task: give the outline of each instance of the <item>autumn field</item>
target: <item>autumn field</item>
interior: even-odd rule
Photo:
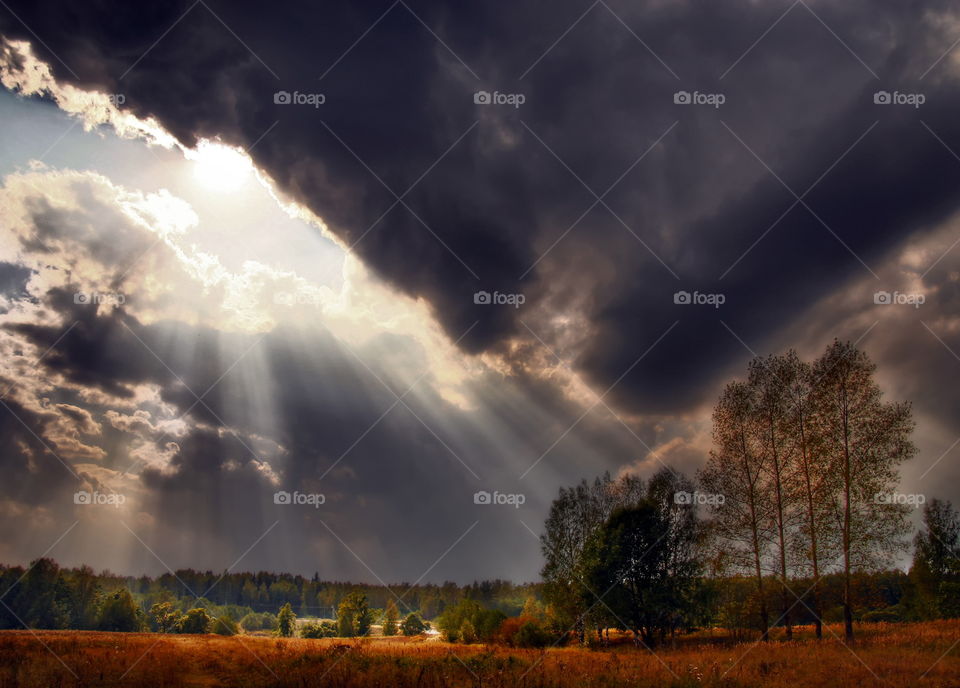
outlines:
[[[728,644],[722,637],[694,636],[654,654],[621,641],[606,649],[555,648],[546,651],[449,644],[423,638],[367,639],[354,641],[289,639],[246,636],[227,637],[60,631],[7,631],[0,633],[0,686],[34,688],[86,686],[174,687],[201,686],[289,687],[336,686],[364,688],[378,686],[520,686],[539,687],[620,686],[659,687],[706,686],[837,687],[925,686],[941,688],[960,686],[960,620],[910,624],[873,624],[861,626],[857,643],[849,648],[831,635],[821,643],[804,639],[788,642]]]

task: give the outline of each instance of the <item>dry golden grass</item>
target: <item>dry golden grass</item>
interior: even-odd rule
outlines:
[[[382,639],[357,641],[284,639],[253,637],[188,636],[55,631],[13,631],[0,633],[0,688],[22,686],[27,688],[115,686],[176,688],[180,686],[293,687],[331,686],[364,688],[485,686],[496,687],[665,687],[703,686],[731,688],[749,686],[805,688],[842,686],[865,688],[888,686],[953,688],[960,685],[960,620],[915,624],[874,624],[861,626],[858,642],[849,648],[831,635],[820,643],[812,641],[730,644],[706,634],[658,650],[656,655],[623,642],[608,650],[561,648],[542,651],[455,645],[421,639]]]

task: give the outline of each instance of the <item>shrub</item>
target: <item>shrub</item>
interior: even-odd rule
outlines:
[[[477,641],[477,634],[475,628],[469,619],[464,619],[459,630],[459,639],[461,643],[468,644],[473,643]]]
[[[337,628],[335,623],[331,621],[324,621],[320,622],[310,622],[303,624],[300,628],[299,633],[302,638],[313,639],[336,637],[337,632]]]
[[[870,611],[863,614],[862,621],[867,622],[898,622],[903,621],[898,610],[891,607],[887,607],[889,608]]]
[[[227,614],[225,614],[214,619],[211,630],[214,633],[219,635],[230,636],[237,635],[240,630],[238,624],[232,617]]]
[[[246,615],[241,619],[240,624],[244,630],[248,631],[267,630],[272,630],[276,628],[277,624],[277,617],[273,614],[266,612],[258,613],[254,612]]]
[[[208,633],[211,623],[211,618],[205,608],[192,608],[181,617],[177,632],[184,634],[203,634]]]
[[[488,642],[492,640],[506,616],[501,611],[485,609],[477,601],[466,599],[454,606],[446,609],[438,619],[438,624],[445,640],[449,642],[456,642],[461,639],[461,630],[465,621],[469,621],[473,629],[477,641]]]
[[[401,631],[404,636],[413,636],[421,634],[428,628],[428,624],[425,623],[418,614],[411,612],[404,620],[401,625]]]
[[[542,648],[548,646],[552,640],[550,635],[537,621],[531,620],[522,624],[514,637],[516,647],[531,648]]]

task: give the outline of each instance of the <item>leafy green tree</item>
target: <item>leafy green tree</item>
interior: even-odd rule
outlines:
[[[604,604],[614,621],[627,626],[638,640],[650,647],[663,640],[666,635],[688,624],[694,610],[695,594],[700,573],[697,549],[701,540],[701,530],[692,505],[677,502],[674,495],[691,487],[688,480],[663,468],[651,481],[645,499],[636,505],[617,509],[587,546],[587,559],[591,564],[587,577],[592,588],[605,591]]]
[[[177,632],[183,634],[205,634],[209,632],[211,626],[212,620],[206,609],[202,607],[189,609],[181,618]]]
[[[141,630],[142,625],[140,611],[129,591],[123,587],[104,596],[101,606],[99,624],[99,630],[106,631],[132,632]]]
[[[426,631],[428,627],[418,614],[410,612],[401,624],[401,631],[404,636],[413,636],[418,635]]]
[[[545,562],[542,572],[544,599],[550,606],[557,625],[574,629],[581,643],[585,641],[586,625],[591,614],[595,615],[604,613],[603,606],[594,604],[595,600],[587,601],[584,597],[584,579],[588,564],[584,557],[585,546],[616,508],[630,505],[642,498],[643,484],[638,477],[626,475],[615,481],[607,473],[589,485],[585,480],[572,488],[561,488],[559,495],[553,502],[540,539]]]
[[[276,634],[281,637],[292,637],[296,629],[296,615],[293,611],[290,603],[288,602],[283,605],[278,613],[277,618]]]
[[[924,506],[923,520],[924,528],[916,536],[914,542],[915,549],[913,563],[909,572],[911,587],[906,604],[912,617],[919,619],[950,618],[960,615],[960,602],[958,586],[960,582],[960,517],[949,502],[933,499]]]
[[[365,636],[369,631],[372,620],[372,615],[370,611],[366,594],[359,590],[355,590],[347,595],[340,603],[337,614],[338,633],[339,637],[348,637]]]
[[[382,630],[384,636],[395,636],[398,632],[398,627],[399,613],[396,605],[392,599],[387,601],[383,617],[384,618]]]
[[[175,609],[170,602],[163,602],[152,605],[148,614],[148,619],[150,627],[153,631],[163,633],[171,633],[176,632],[183,614]]]

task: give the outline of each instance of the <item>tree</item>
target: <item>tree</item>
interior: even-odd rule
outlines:
[[[205,608],[199,607],[190,609],[181,617],[179,626],[176,632],[184,634],[205,634],[209,632],[212,620]]]
[[[393,636],[397,635],[399,614],[397,607],[392,599],[387,601],[386,607],[385,609],[382,630],[384,636]]]
[[[795,475],[795,459],[794,444],[790,441],[791,431],[791,397],[783,379],[791,374],[791,361],[788,357],[771,356],[766,359],[756,358],[750,362],[748,383],[755,397],[757,446],[763,455],[760,465],[767,471],[773,500],[771,505],[776,553],[776,571],[780,584],[782,619],[788,640],[792,639],[791,609],[795,605],[788,583],[788,537],[796,511],[795,490],[792,485]]]
[[[651,647],[688,622],[695,602],[695,590],[700,571],[698,547],[701,537],[694,505],[683,504],[675,495],[693,488],[689,481],[663,468],[650,482],[646,497],[636,505],[617,509],[587,546],[589,562],[588,579],[591,586],[602,591],[603,606],[608,610],[612,624],[625,626],[634,633],[635,640]]]
[[[914,557],[910,572],[912,588],[909,603],[912,616],[923,619],[948,618],[960,615],[958,590],[960,581],[960,517],[949,502],[934,499],[924,506],[923,520],[924,528],[916,535]]]
[[[283,637],[292,637],[296,629],[296,615],[293,611],[289,602],[287,602],[280,609],[277,616],[276,635]]]
[[[773,501],[769,482],[764,471],[764,452],[757,447],[755,427],[757,401],[754,388],[742,382],[732,382],[725,387],[713,412],[713,441],[715,446],[699,476],[700,485],[714,498],[709,505],[712,517],[711,528],[718,545],[723,566],[751,573],[756,587],[762,640],[769,640],[769,617],[764,586],[764,559],[773,535],[770,509]]]
[[[428,627],[417,613],[410,612],[401,624],[401,630],[404,636],[414,636],[423,633]]]
[[[182,617],[182,614],[172,606],[171,602],[163,602],[152,605],[148,614],[148,619],[150,627],[153,631],[163,633],[170,633],[175,632],[179,625]]]
[[[603,607],[583,598],[584,579],[587,563],[584,559],[584,547],[616,508],[632,504],[642,498],[643,485],[641,479],[627,474],[615,482],[606,474],[589,485],[585,480],[572,488],[561,488],[557,499],[553,501],[545,526],[545,531],[540,539],[545,561],[542,571],[544,600],[550,605],[557,625],[574,630],[582,644],[585,640],[586,627],[590,610],[594,610],[596,617],[602,613]]]
[[[141,629],[140,611],[129,591],[124,587],[106,595],[101,604],[100,618],[98,626],[99,630],[106,631],[133,632]]]
[[[789,498],[795,501],[802,513],[792,538],[797,561],[813,576],[809,590],[809,609],[813,616],[816,639],[822,639],[823,629],[821,598],[821,566],[835,549],[837,526],[830,512],[831,494],[836,481],[827,462],[820,460],[819,447],[821,441],[818,435],[814,402],[812,394],[814,380],[811,364],[801,361],[794,350],[784,356],[784,364],[778,368],[778,377],[790,399],[788,432],[794,446],[797,475],[791,486],[796,493]]]
[[[359,590],[355,590],[347,595],[340,603],[337,614],[338,636],[343,637],[365,636],[369,631],[372,620],[372,615],[370,611],[366,594]]]
[[[904,536],[908,531],[906,506],[890,498],[898,484],[898,466],[917,452],[909,437],[914,426],[910,404],[906,403],[883,403],[881,390],[873,377],[876,367],[866,354],[851,344],[836,340],[814,365],[814,404],[822,441],[823,458],[840,478],[839,494],[835,502],[835,516],[840,525],[843,565],[843,614],[846,640],[853,640],[853,592],[851,584],[853,571],[874,569],[889,561],[895,553],[905,547]]]

